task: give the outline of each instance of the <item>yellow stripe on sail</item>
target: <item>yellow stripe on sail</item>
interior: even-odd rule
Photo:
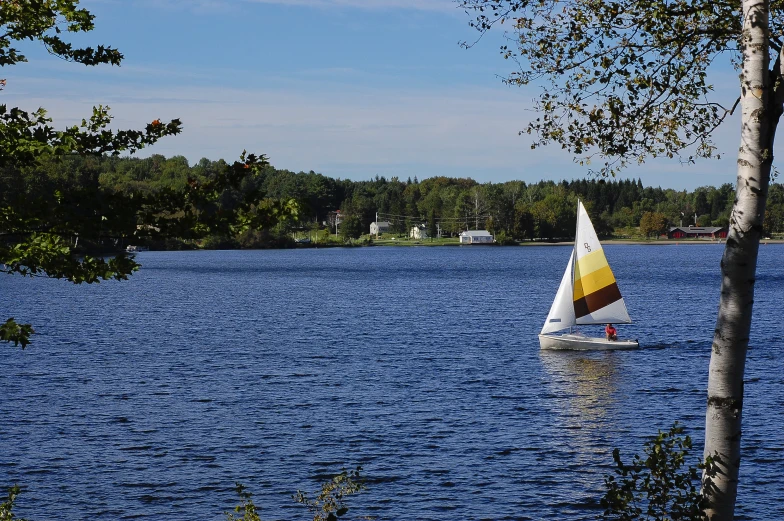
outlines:
[[[577,260],[576,267],[577,273],[589,273],[596,271],[609,265],[603,252],[600,248],[599,250],[586,254]]]
[[[615,283],[616,281],[613,274],[608,265],[605,265],[604,267],[587,274],[581,276],[579,280],[575,278],[574,285],[574,295],[573,299],[576,301],[587,295],[589,295]]]

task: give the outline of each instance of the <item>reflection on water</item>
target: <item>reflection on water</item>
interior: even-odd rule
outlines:
[[[603,457],[606,450],[601,449],[597,441],[606,438],[618,429],[611,411],[616,408],[617,396],[617,361],[611,352],[596,353],[568,351],[540,350],[539,357],[546,376],[547,385],[553,398],[552,412],[558,425],[562,441],[572,450],[571,459],[579,465],[596,465],[596,455]]]
[[[550,378],[548,383],[554,395],[563,397],[563,411],[567,428],[590,428],[595,424],[604,421],[607,415],[607,409],[614,403],[614,394],[617,389],[615,382],[617,368],[612,352],[588,353],[548,350],[540,350],[540,360],[545,371]]]

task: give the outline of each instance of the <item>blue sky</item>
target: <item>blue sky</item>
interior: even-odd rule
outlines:
[[[45,106],[58,127],[79,122],[97,103],[111,106],[115,128],[139,128],[151,120],[181,118],[185,131],[144,150],[141,154],[185,155],[192,164],[201,158],[234,160],[244,150],[267,155],[274,166],[296,171],[313,170],[332,177],[363,180],[378,176],[422,179],[433,176],[470,177],[482,182],[578,179],[588,175],[588,168],[574,164],[571,157],[556,146],[531,151],[529,137],[517,135],[536,114],[531,110],[535,88],[506,87],[500,80],[513,66],[499,56],[502,33],[489,34],[469,51],[457,43],[477,38],[465,13],[451,0],[83,0],[80,4],[96,14],[96,30],[76,39],[75,43],[113,45],[125,54],[122,67],[86,67],[51,58],[39,47],[24,47],[31,61],[2,71],[8,81],[3,102],[29,110]],[[724,159],[683,166],[676,161],[654,161],[627,169],[621,177],[641,178],[645,185],[684,189],[734,182],[739,122],[733,119],[721,128],[715,140],[725,154]],[[730,106],[737,91],[737,76],[729,72],[722,83],[728,88]]]

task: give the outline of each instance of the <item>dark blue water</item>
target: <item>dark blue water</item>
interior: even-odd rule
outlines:
[[[220,519],[236,502],[234,483],[240,480],[253,492],[263,519],[308,519],[307,511],[289,497],[298,489],[310,491],[344,467],[363,466],[369,489],[351,500],[352,512],[384,520],[513,519],[593,519],[601,512],[598,503],[616,446],[630,459],[648,437],[680,420],[695,438],[694,462],[701,455],[708,362],[718,300],[720,246],[606,246],[606,251],[635,324],[619,327],[621,336],[639,338],[644,351],[591,353],[540,352],[537,337],[570,253],[563,247],[364,248],[285,251],[140,253],[143,269],[126,282],[77,287],[61,281],[0,276],[0,316],[33,323],[38,333],[26,351],[4,346],[0,352],[0,485],[23,484],[17,514],[39,520],[116,519]],[[747,370],[739,512],[741,519],[784,519],[784,493],[779,480],[784,452],[784,403],[782,297],[784,290],[784,245],[761,246],[753,332]]]

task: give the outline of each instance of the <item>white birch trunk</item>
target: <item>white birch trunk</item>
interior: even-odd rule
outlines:
[[[738,161],[736,197],[730,221],[730,228],[721,264],[722,280],[720,301],[710,360],[704,457],[716,457],[718,473],[704,476],[703,489],[711,502],[707,514],[712,521],[729,521],[733,519],[739,477],[744,370],[751,325],[756,267],[771,168],[774,131],[781,112],[776,105],[770,73],[768,21],[769,17],[769,0],[742,0],[744,19],[742,47],[743,53],[743,69],[741,77],[742,130]]]

